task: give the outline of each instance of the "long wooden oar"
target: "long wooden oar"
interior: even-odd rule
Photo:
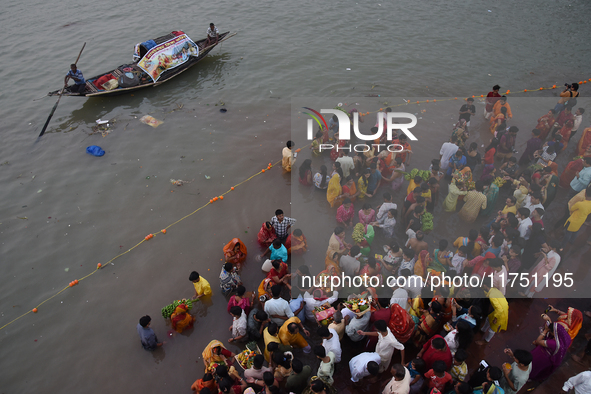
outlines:
[[[67,87],[67,83],[66,83],[59,94],[59,97],[47,119],[43,128],[40,134],[39,133],[39,137],[43,136],[53,115],[56,110],[65,88]],[[77,65],[77,63],[85,47],[86,43],[87,42],[85,42],[74,64]]]

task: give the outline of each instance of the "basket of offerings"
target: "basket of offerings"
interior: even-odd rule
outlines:
[[[260,348],[258,347],[257,343],[253,341],[248,343],[245,350],[244,350],[236,356],[236,360],[240,366],[245,370],[251,368],[254,362],[255,356],[261,354]]]

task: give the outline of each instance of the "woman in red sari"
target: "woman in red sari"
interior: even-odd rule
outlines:
[[[334,146],[330,153],[330,157],[333,162],[337,161],[336,160],[339,156],[339,150],[340,150],[345,146],[346,142],[345,140],[340,140],[339,138],[338,143],[338,144]],[[338,134],[339,133],[335,134],[335,138],[338,138]]]
[[[576,154],[580,156],[585,154],[585,153],[591,145],[591,127],[585,128],[578,143],[577,148]]]
[[[247,254],[247,249],[243,242],[238,238],[233,238],[229,243],[224,246],[223,251],[225,257],[225,261],[234,264],[232,265],[237,265],[241,264],[245,261]]]
[[[591,157],[591,144],[585,152],[583,156],[574,157],[572,161],[568,163],[568,164],[561,175],[559,185],[563,188],[568,190],[570,186],[570,182],[573,180],[576,175],[576,173],[581,171],[584,166],[584,158]]]
[[[398,304],[392,304],[390,307],[390,319],[388,323],[388,326],[395,337],[400,343],[404,343],[408,341],[411,337],[414,331],[415,324],[412,318],[409,313]]]
[[[271,279],[276,284],[280,285],[284,284],[291,289],[291,287],[289,284],[289,279],[292,275],[288,275],[289,270],[287,264],[279,260],[274,260],[272,263],[273,268],[269,272],[266,277]]]
[[[561,141],[560,141],[563,145],[563,147],[561,151],[565,150],[570,139],[571,131],[574,126],[574,122],[571,120],[567,120],[564,125],[558,132],[562,137]]]
[[[274,227],[272,226],[270,222],[264,222],[257,236],[258,243],[264,248],[268,248],[277,237]]]
[[[539,138],[543,141],[546,139],[551,129],[555,122],[555,112],[552,108],[547,114],[539,118],[537,126],[534,128],[540,130],[540,134]]]

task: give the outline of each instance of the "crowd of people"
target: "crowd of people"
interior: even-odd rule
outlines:
[[[301,228],[280,209],[261,226],[257,238],[262,252],[249,262],[261,262],[262,278],[260,284],[243,284],[239,274],[248,255],[245,243],[235,237],[223,248],[224,260],[219,277],[221,293],[228,298],[230,343],[255,344],[251,368],[235,368],[236,355],[214,338],[203,351],[204,375],[190,387],[198,393],[336,393],[335,370],[350,377],[352,388],[369,384],[380,385],[380,393],[516,394],[529,380],[540,382],[548,378],[563,362],[588,313],[569,307],[566,312],[549,305],[542,317],[542,327],[531,349],[505,349],[507,363],[500,365],[467,365],[469,348],[486,345],[499,332],[507,330],[511,297],[532,297],[544,291],[547,281],[533,280],[547,275],[551,279],[591,213],[591,126],[582,131],[574,156],[561,174],[554,159],[565,151],[582,122],[583,108],[577,108],[578,84],[567,85],[556,106],[539,118],[521,158],[513,156],[518,128],[510,123],[513,116],[509,102],[496,85],[485,100],[484,117],[491,135],[484,152],[478,152],[478,144],[470,141],[469,128],[477,116],[473,98],[459,109],[459,120],[428,169],[409,171],[413,148],[404,134],[374,141],[378,144],[400,144],[402,152],[376,151],[350,153],[345,149],[349,141],[339,140],[337,118],[317,132],[310,154],[297,168],[293,141],[288,141],[282,153],[284,171],[293,171],[302,188],[309,187],[326,194],[327,207],[334,211],[335,229],[328,239],[324,265],[317,273],[309,264],[295,265],[296,257],[308,252],[308,241]],[[435,209],[443,216],[455,212],[468,225],[483,217],[485,225],[451,238],[439,240],[434,251],[426,240],[432,230]],[[550,232],[544,218],[560,187],[568,190],[568,205]],[[144,349],[153,350],[162,345],[150,327],[150,316],[143,316],[137,328]],[[194,286],[196,300],[213,296],[209,282],[195,271],[188,277]],[[573,388],[579,393],[589,393],[589,371],[565,381],[563,391]],[[364,283],[334,289],[321,280],[344,276],[365,278]],[[190,313],[181,303],[172,320],[181,330],[192,327]],[[575,362],[591,367],[591,334],[583,353],[571,356]],[[465,282],[459,287],[452,282],[455,277],[479,277],[477,287]],[[512,273],[531,279],[518,287],[509,284]],[[391,286],[389,277],[405,277],[404,285]],[[321,152],[320,145],[331,140],[335,147],[329,152]],[[314,159],[319,164],[317,172],[312,169]],[[330,155],[331,170],[324,163]],[[447,196],[440,195],[447,185]],[[400,195],[402,204],[393,202]]]

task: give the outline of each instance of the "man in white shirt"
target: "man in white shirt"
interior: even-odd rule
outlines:
[[[213,24],[215,23],[210,23],[210,25],[208,29],[207,30],[207,39],[205,45],[206,47],[210,45],[214,45],[218,43],[219,37],[219,32],[218,28]]]
[[[391,332],[384,320],[379,320],[374,323],[374,326],[378,332],[359,332],[360,335],[373,336],[377,336],[378,340],[375,351],[380,357],[380,361],[379,372],[385,372],[391,361],[393,353],[395,349],[400,350],[401,354],[401,363],[404,363],[405,353],[405,346],[398,341]]]
[[[354,162],[352,157],[348,156],[344,150],[339,150],[339,157],[335,161],[341,164],[341,169],[345,178],[349,176],[351,171],[355,166]]]
[[[562,390],[565,392],[569,392],[569,390],[574,389],[576,394],[591,394],[591,371],[584,371],[572,377],[565,382]]]
[[[544,209],[543,204],[542,206],[541,201],[543,198],[540,192],[535,192],[527,195],[525,199],[523,205],[523,207],[528,208],[530,211],[530,215],[536,208],[540,208]]]
[[[351,378],[352,382],[358,382],[365,377],[372,375],[373,376],[377,376],[379,372],[380,357],[378,353],[372,352],[364,352],[351,359],[349,363]]]
[[[401,364],[394,364],[391,369],[391,372],[393,376],[382,392],[382,394],[408,394],[410,390],[410,384],[411,380],[409,371]]]
[[[578,130],[582,122],[582,116],[585,111],[583,108],[578,108],[574,116],[574,125],[571,131],[570,138],[569,136],[569,141],[571,140]]]
[[[506,294],[506,288],[508,277],[507,270],[502,259],[497,257],[488,261],[490,266],[493,270],[492,285],[496,288],[504,295]]]
[[[280,328],[286,320],[294,316],[294,314],[290,307],[289,303],[287,301],[280,297],[282,287],[279,285],[275,285],[271,288],[272,292],[273,298],[265,302],[264,310],[268,315],[271,321],[275,322]]]
[[[376,218],[379,222],[384,216],[387,216],[388,211],[391,209],[397,209],[397,204],[393,203],[392,202],[392,197],[390,193],[387,192],[383,194],[383,199],[384,201],[379,207]]]
[[[451,138],[450,142],[445,142],[442,146],[440,152],[440,170],[447,170],[449,164],[449,160],[459,149],[456,143],[457,140],[455,136]]]
[[[520,236],[526,240],[528,240],[530,236],[531,232],[532,220],[528,217],[530,216],[530,212],[528,208],[523,207],[518,209],[517,213],[517,217],[520,222],[518,229]]]
[[[354,245],[349,251],[349,255],[345,255],[340,258],[339,265],[345,275],[352,277],[358,273],[360,269],[360,261],[358,260],[361,255],[360,251],[360,247],[358,245]]]
[[[334,291],[332,296],[328,298],[324,297],[325,298],[316,298],[311,294],[307,290],[303,296],[305,303],[305,312],[306,320],[311,321],[316,321],[314,314],[314,308],[326,303],[333,304],[338,298],[338,291]]]
[[[335,357],[334,363],[339,363],[341,360],[342,351],[340,342],[338,334],[336,330],[325,327],[321,327],[317,329],[317,333],[323,340],[322,345],[326,350],[327,353],[330,352],[334,353]]]

